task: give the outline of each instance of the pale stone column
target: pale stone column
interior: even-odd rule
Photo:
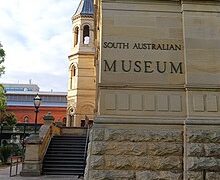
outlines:
[[[32,135],[26,140],[25,144],[26,144],[25,158],[23,163],[22,170],[20,174],[22,176],[40,176],[42,171],[42,161],[39,156],[40,152],[40,148],[41,140],[39,136],[40,135]]]
[[[98,9],[97,21],[98,27],[95,28],[101,32],[96,37],[101,38],[97,49],[99,62],[97,80],[98,85],[97,106],[97,114],[91,134],[91,140],[89,146],[86,171],[85,176],[85,180],[108,179],[129,179],[134,180],[169,179],[182,180],[183,176],[183,139],[184,123],[186,115],[185,89],[184,86],[185,80],[183,36],[181,6],[179,1],[143,1],[139,0],[125,1],[115,1],[96,1]]]
[[[220,113],[219,104],[220,90],[219,86],[220,82],[220,76],[219,72],[220,66],[220,34],[219,30],[220,2],[208,0],[204,1],[182,0],[183,19],[184,41],[184,48],[186,84],[187,120],[186,118],[184,137],[185,135],[184,152],[185,150],[184,159],[184,179],[208,179],[206,180],[216,179],[216,180],[220,178],[220,129]]]
[[[41,153],[40,145],[42,144],[43,140],[43,139],[50,128],[51,124],[54,122],[54,118],[49,111],[48,114],[44,116],[44,125],[40,127],[39,134],[33,134],[29,136],[25,143],[26,146],[25,157],[22,167],[21,176],[40,176],[42,172],[42,165],[43,159],[39,156],[43,153]]]

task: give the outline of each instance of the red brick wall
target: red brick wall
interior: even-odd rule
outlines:
[[[34,107],[30,107],[10,106],[11,107],[7,107],[7,111],[12,112],[16,115],[18,124],[20,122],[24,122],[24,117],[27,116],[29,117],[29,123],[34,123],[35,121],[35,109]],[[66,118],[66,108],[64,107],[41,107],[39,108],[38,119],[38,123],[43,123],[43,116],[47,114],[49,112],[51,112],[52,116],[54,116],[55,120],[56,121],[60,120],[59,119],[63,121],[64,118]]]

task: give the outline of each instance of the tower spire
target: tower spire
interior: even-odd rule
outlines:
[[[93,0],[81,0],[79,5],[74,15],[73,14],[73,18],[77,18],[79,16],[93,16],[94,14],[94,9]]]

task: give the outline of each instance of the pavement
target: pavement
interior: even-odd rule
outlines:
[[[59,175],[61,176],[57,175],[46,175],[35,177],[26,177],[20,176],[21,167],[21,163],[18,167],[18,175],[11,177],[10,176],[10,167],[8,167],[0,169],[0,180],[60,180],[58,179],[67,180],[81,180],[84,178],[78,178],[78,176],[69,176]],[[12,175],[14,175],[16,171],[15,165],[12,170]]]

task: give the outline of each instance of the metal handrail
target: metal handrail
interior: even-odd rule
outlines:
[[[86,144],[84,152],[84,162],[86,162],[87,153],[88,143],[89,139],[90,125],[87,126],[86,140]]]

